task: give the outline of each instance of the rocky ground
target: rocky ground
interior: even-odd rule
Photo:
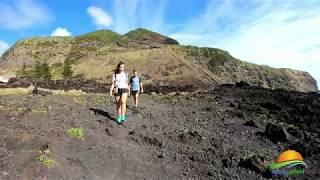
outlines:
[[[0,88],[16,88],[20,87],[24,88],[30,86],[54,90],[80,90],[84,92],[93,93],[104,93],[108,92],[111,85],[110,83],[103,83],[96,80],[86,80],[83,76],[79,75],[71,78],[58,80],[35,80],[24,78],[11,78],[8,83],[0,83]],[[158,83],[149,84],[144,85],[144,90],[150,94],[152,92],[166,94],[173,92],[193,92],[200,88],[190,85],[182,85],[178,86],[168,85],[161,85]]]
[[[271,90],[251,87],[239,82],[237,85],[224,85],[206,92],[172,94],[162,95],[151,95],[143,94],[141,98],[141,107],[137,109],[132,108],[133,100],[129,99],[128,120],[122,126],[115,122],[115,108],[113,103],[107,95],[90,93],[83,95],[32,95],[0,96],[0,164],[0,179],[269,179],[268,174],[265,170],[265,166],[272,162],[282,151],[290,148],[301,152],[308,166],[304,175],[296,178],[316,179],[320,177],[320,134],[320,95],[315,93],[302,93],[277,90]],[[36,159],[48,149],[47,156],[53,159],[55,163],[50,169]],[[74,127],[81,127],[84,132],[84,139],[80,140],[69,136],[68,129]]]

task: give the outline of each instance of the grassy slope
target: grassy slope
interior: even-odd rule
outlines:
[[[157,33],[143,29],[137,29],[122,36],[110,30],[101,30],[76,37],[60,37],[34,38],[22,40],[16,43],[15,48],[29,48],[24,55],[25,59],[44,60],[51,62],[52,68],[53,79],[58,79],[62,78],[62,70],[61,65],[65,60],[69,60],[73,62],[74,75],[82,74],[89,79],[100,79],[108,81],[113,69],[119,61],[124,61],[129,72],[135,69],[148,75],[154,80],[165,81],[187,80],[198,81],[199,79],[207,84],[219,84],[223,82],[233,82],[243,80],[255,84],[267,86],[271,82],[266,83],[267,76],[277,88],[283,84],[284,88],[293,88],[289,78],[297,80],[300,74],[298,74],[286,69],[277,69],[266,66],[261,66],[237,60],[226,51],[215,48],[201,48],[193,46],[167,45],[161,45],[161,48],[153,49],[134,48],[129,45],[125,48],[117,44],[127,45],[135,40],[142,40],[146,37],[154,36],[161,37],[166,37]],[[18,70],[17,65],[13,68],[2,69],[1,72],[5,73]],[[54,48],[54,53],[47,53],[51,49]],[[66,48],[69,43],[70,50]],[[64,51],[63,55],[60,54]]]
[[[109,30],[99,30],[97,31],[96,31],[89,33],[76,37],[76,43],[91,42],[100,42],[106,44],[115,42],[119,41],[123,41],[123,40],[120,34],[114,32]]]

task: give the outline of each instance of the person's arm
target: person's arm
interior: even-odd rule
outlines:
[[[131,77],[128,84],[129,90],[130,92],[132,80],[132,77]]]
[[[128,96],[130,96],[130,91],[131,91],[131,79],[129,80],[129,74],[128,73],[126,73],[126,76],[127,76],[127,83],[128,83]],[[129,80],[129,81],[128,80]]]
[[[112,83],[110,89],[109,95],[111,96],[114,94],[112,93],[114,88],[115,77],[114,76],[116,75],[113,75],[112,78]]]
[[[131,88],[131,84],[129,82],[128,87],[129,87],[128,90],[128,96],[130,96]]]
[[[111,84],[109,95],[112,96],[113,96],[113,92],[112,94],[114,87],[114,83],[112,83],[112,86]]]

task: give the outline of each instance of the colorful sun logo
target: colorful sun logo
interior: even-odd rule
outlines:
[[[286,150],[280,154],[275,162],[269,165],[269,169],[271,170],[272,174],[272,175],[279,176],[287,176],[297,174],[303,174],[304,172],[304,170],[307,166],[305,162],[304,164],[303,158],[299,152],[292,150]]]
[[[277,160],[277,163],[280,163],[288,161],[296,160],[303,161],[303,159],[301,155],[301,154],[296,151],[292,150],[289,150],[282,152],[279,156]]]

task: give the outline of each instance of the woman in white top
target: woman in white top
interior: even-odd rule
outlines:
[[[123,62],[119,62],[116,69],[115,68],[114,73],[112,77],[112,84],[110,90],[110,96],[114,95],[116,100],[118,117],[117,118],[117,122],[119,123],[123,123],[126,119],[126,115],[125,117],[126,111],[126,106],[127,98],[129,91],[128,86],[129,88],[128,81],[128,75],[124,70],[124,64]],[[115,93],[114,91],[115,89]]]

